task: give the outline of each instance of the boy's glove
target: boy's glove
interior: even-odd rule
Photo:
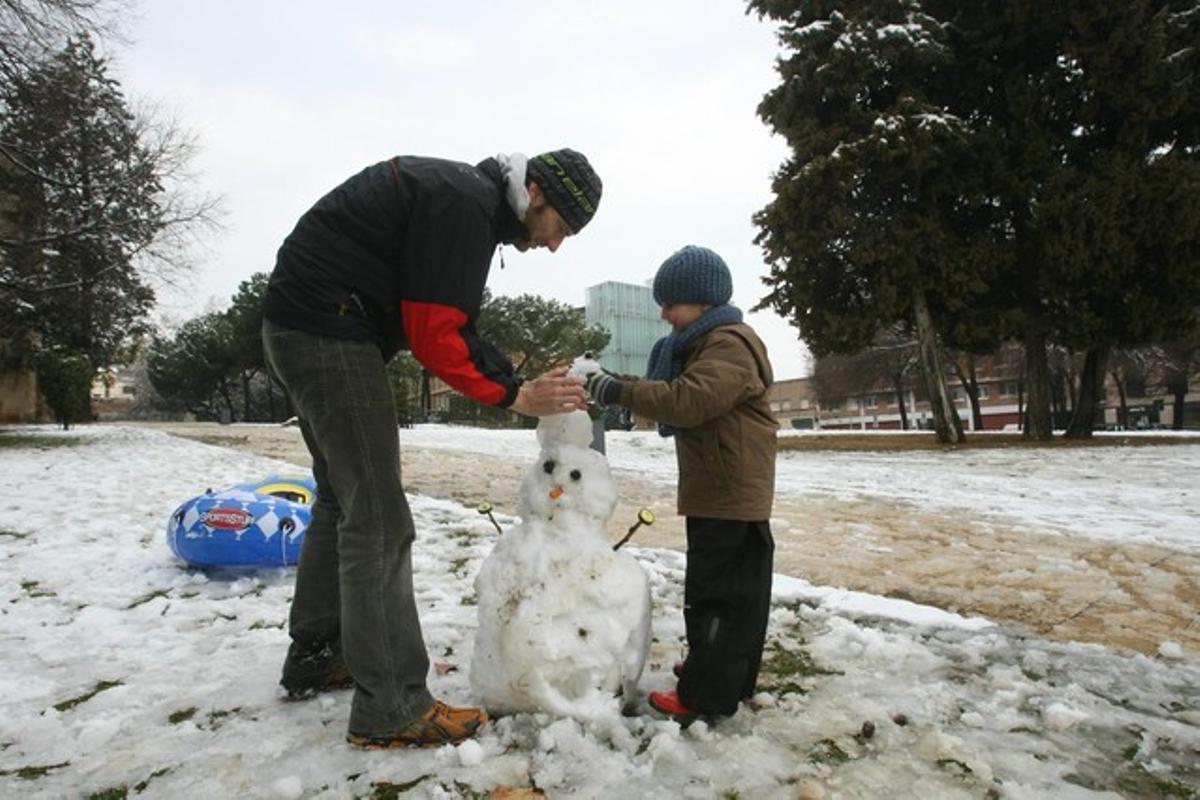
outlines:
[[[599,405],[606,406],[615,404],[621,395],[622,383],[614,374],[605,371],[600,371],[588,375],[585,382],[585,388],[591,398]]]

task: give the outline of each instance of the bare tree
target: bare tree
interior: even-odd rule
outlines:
[[[0,79],[9,83],[34,65],[62,47],[68,39],[87,34],[103,39],[120,40],[121,36],[116,21],[129,6],[128,0],[0,0]]]

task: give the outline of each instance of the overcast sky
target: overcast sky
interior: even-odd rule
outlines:
[[[488,284],[496,294],[535,293],[582,306],[585,287],[607,280],[644,283],[671,252],[688,243],[709,246],[725,257],[735,277],[734,303],[747,310],[762,297],[764,266],[750,215],[770,201],[770,177],[787,150],[756,116],[757,102],[777,80],[775,27],[746,14],[739,0],[609,0],[585,2],[435,2],[355,0],[144,0],[126,27],[132,43],[115,55],[115,70],[131,97],[153,99],[198,135],[200,150],[195,163],[204,190],[224,196],[226,230],[213,239],[189,290],[162,293],[164,311],[177,320],[226,304],[240,282],[255,271],[270,271],[279,244],[298,218],[318,197],[355,171],[396,154],[432,155],[475,163],[498,152],[536,152],[568,146],[585,152],[605,182],[597,218],[555,254],[506,251],[504,271],[494,260]],[[768,346],[778,379],[805,375],[808,357],[793,328],[771,312],[749,316]]]

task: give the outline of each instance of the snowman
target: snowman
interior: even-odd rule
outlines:
[[[545,712],[589,721],[620,712],[621,701],[631,702],[650,644],[650,594],[646,573],[631,555],[614,549],[605,527],[617,503],[616,487],[604,456],[590,449],[592,422],[584,411],[542,418],[538,426],[539,457],[522,481],[519,509],[521,522],[503,533],[475,577],[479,622],[470,674],[471,685],[487,709],[492,713]],[[581,374],[596,362],[577,358],[572,371]]]

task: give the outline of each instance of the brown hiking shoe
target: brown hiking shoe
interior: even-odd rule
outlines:
[[[366,736],[349,733],[346,740],[356,749],[369,750],[408,748],[426,748],[439,747],[446,744],[454,744],[473,737],[487,721],[487,714],[480,708],[455,708],[435,700],[430,710],[396,734],[388,735]]]

